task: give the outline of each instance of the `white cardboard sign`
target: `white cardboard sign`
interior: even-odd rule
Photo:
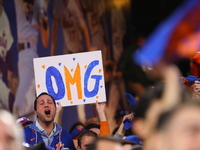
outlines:
[[[56,101],[61,101],[62,106],[66,106],[86,104],[106,101],[105,88],[104,75],[103,68],[101,51],[93,51],[91,52],[87,52],[71,54],[62,55],[45,57],[35,58],[33,59],[34,65],[35,79],[37,96],[38,95],[43,92],[47,92],[54,97]]]

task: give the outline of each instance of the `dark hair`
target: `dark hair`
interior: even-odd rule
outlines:
[[[161,98],[163,91],[163,83],[159,82],[160,83],[156,84],[154,88],[150,88],[146,90],[142,96],[141,96],[139,101],[138,104],[137,108],[136,108],[134,116],[135,118],[139,117],[140,118],[144,118],[146,117],[146,113],[150,106],[151,106],[152,102],[156,100]]]
[[[121,140],[113,137],[108,136],[110,137],[100,137],[97,139],[92,143],[87,145],[87,146],[86,150],[96,150],[97,148],[97,146],[98,142],[103,141],[105,141],[114,142],[114,143],[122,145]]]
[[[91,128],[95,128],[100,129],[100,125],[93,123],[91,124],[89,124],[86,126],[85,127],[86,130],[90,130]]]
[[[69,132],[70,133],[76,128],[78,128],[76,127],[80,125],[83,126],[84,129],[85,127],[85,125],[84,124],[80,122],[77,122],[73,124],[70,129]]]
[[[173,108],[173,109],[167,111],[162,113],[161,115],[160,113],[160,115],[157,122],[156,129],[160,130],[165,128],[171,119],[173,115],[174,115],[177,110]]]
[[[45,92],[42,92],[41,94],[37,96],[34,102],[34,110],[37,110],[36,104],[37,106],[37,100],[40,96],[45,95],[46,95],[50,96],[53,100],[55,106],[56,106],[55,99],[49,94]]]
[[[160,115],[157,122],[156,128],[157,130],[161,130],[166,129],[171,120],[176,113],[181,109],[188,106],[192,106],[200,108],[200,102],[197,98],[197,101],[196,99],[190,100],[190,99],[187,101],[180,102],[180,103],[169,110],[164,112],[161,114]]]
[[[78,137],[78,145],[81,149],[81,141],[84,136],[90,136],[95,138],[96,140],[98,137],[98,136],[95,132],[88,130],[81,132]]]
[[[132,145],[134,146],[130,149],[133,150],[143,150],[143,146],[139,145]]]

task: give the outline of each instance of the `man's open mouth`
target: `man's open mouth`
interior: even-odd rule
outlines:
[[[50,110],[45,110],[45,113],[48,117],[50,114]]]

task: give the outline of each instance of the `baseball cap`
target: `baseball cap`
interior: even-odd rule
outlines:
[[[22,118],[17,119],[16,123],[22,125],[23,126],[27,124],[33,123],[34,122],[25,117],[20,117]]]
[[[74,139],[82,132],[86,130],[83,128],[79,128],[81,127],[77,128],[73,129],[75,130],[72,130],[71,134],[73,140]]]
[[[142,142],[140,138],[136,135],[130,135],[123,138],[125,141],[128,141],[134,144],[141,145],[142,145]]]

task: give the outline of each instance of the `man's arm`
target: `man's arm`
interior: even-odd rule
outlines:
[[[124,116],[123,119],[123,120],[119,127],[119,128],[115,134],[114,137],[119,138],[123,138],[126,131],[126,129],[124,127],[124,122],[123,122],[125,119],[129,119],[129,120],[133,121],[134,118],[133,113],[131,113],[129,114]]]
[[[55,122],[59,125],[61,125],[62,116],[62,112],[63,112],[62,106],[60,102],[58,102],[58,105],[56,109],[56,116],[55,114],[54,122]]]
[[[110,131],[107,119],[105,113],[105,109],[106,103],[104,102],[100,102],[96,101],[96,108],[99,116],[100,122],[100,136],[108,136],[110,135]]]

